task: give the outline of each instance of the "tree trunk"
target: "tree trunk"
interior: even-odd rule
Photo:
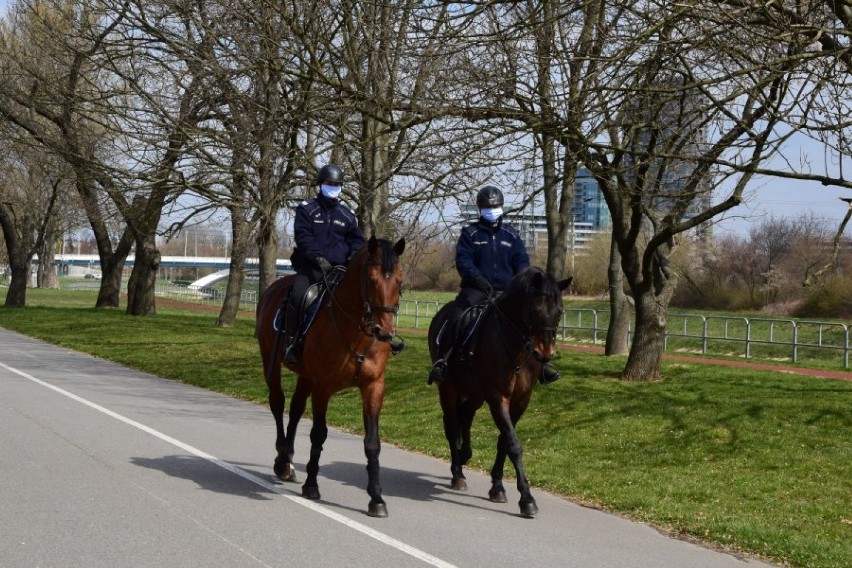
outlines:
[[[134,264],[128,284],[128,297],[126,315],[143,316],[151,316],[156,315],[156,298],[155,289],[161,256],[156,246],[155,238],[153,234],[141,236],[138,240],[137,238]]]
[[[223,304],[216,323],[217,327],[232,327],[235,323],[240,304],[242,287],[245,274],[245,265],[250,237],[249,225],[245,219],[244,212],[241,208],[231,208],[232,234],[233,242],[227,287]]]
[[[98,194],[95,184],[90,179],[89,173],[83,166],[75,168],[76,181],[75,186],[77,190],[94,236],[101,265],[101,274],[100,287],[98,297],[96,301],[96,308],[119,308],[122,275],[126,258],[130,251],[133,238],[129,228],[125,229],[115,250],[103,214],[100,208]]]
[[[605,354],[609,356],[627,354],[629,349],[629,325],[631,313],[629,299],[624,290],[624,280],[621,265],[621,257],[616,242],[612,239],[611,244],[608,272],[610,313],[610,320],[607,332]]]
[[[388,209],[389,189],[387,184],[386,171],[388,160],[389,141],[384,124],[375,118],[381,111],[376,107],[362,118],[361,163],[359,205],[357,214],[362,231],[368,239],[372,234],[379,238],[394,238],[389,224]]]
[[[277,279],[277,267],[278,241],[274,219],[279,209],[275,208],[275,215],[269,216],[265,216],[261,219],[257,238],[259,269],[258,294],[260,294],[273,282]],[[232,219],[232,231],[236,232],[238,229]],[[242,260],[243,264],[240,266],[240,270],[244,271],[245,256]],[[233,260],[234,256],[232,253],[231,274],[233,274]],[[240,230],[245,232],[245,228]]]
[[[98,247],[101,266],[101,278],[99,292],[95,308],[118,308],[120,299],[122,279],[125,263],[131,247],[132,238],[130,233],[127,229],[114,253],[110,245],[109,253],[102,252],[100,246]]]
[[[670,268],[668,257],[671,253],[673,245],[671,240],[659,244],[649,243],[642,257],[641,270],[636,260],[638,255],[633,255],[626,261],[621,261],[625,276],[630,284],[631,292],[635,302],[635,326],[632,344],[625,368],[622,373],[622,378],[627,380],[642,381],[657,380],[661,378],[661,364],[667,324],[668,308],[677,283],[677,274]]]
[[[38,287],[49,289],[58,289],[59,286],[55,261],[55,245],[53,239],[45,239],[45,243],[42,248],[42,252],[39,256],[39,262],[37,278]]]
[[[569,212],[566,218],[571,219],[570,211],[573,201],[573,189],[559,199],[560,187],[556,171],[558,160],[556,149],[556,141],[546,133],[534,139],[541,139],[540,147],[542,156],[542,171],[547,235],[546,268],[547,272],[560,279],[566,275],[565,261],[570,220],[566,223],[565,206]]]
[[[10,206],[0,202],[0,226],[3,234],[10,267],[11,278],[5,301],[5,307],[25,307],[27,282],[30,275],[34,246],[34,228],[30,219],[27,215],[16,216]],[[20,218],[21,226],[16,225],[15,219]]]
[[[648,290],[636,296],[636,308],[635,329],[632,344],[626,365],[622,373],[622,379],[636,381],[652,381],[661,379],[661,366],[667,322],[667,303],[662,302],[652,291]]]
[[[26,255],[14,254],[9,253],[9,260],[11,272],[11,278],[4,305],[7,307],[24,307],[26,300],[27,281],[30,275],[30,267],[31,257],[26,257]]]

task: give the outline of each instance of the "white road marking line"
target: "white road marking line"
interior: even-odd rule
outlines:
[[[295,503],[327,517],[376,540],[433,566],[443,568],[457,568],[453,565],[421,550],[318,504],[290,492],[218,458],[136,421],[119,414],[104,407],[17,369],[0,362],[0,367],[89,407],[173,445],[187,452],[210,462],[267,490],[278,494]]]

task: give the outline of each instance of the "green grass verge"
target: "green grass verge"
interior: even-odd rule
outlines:
[[[525,462],[532,485],[639,520],[683,536],[803,567],[845,568],[852,565],[852,382],[679,362],[664,363],[664,382],[627,383],[616,380],[625,359],[562,351],[556,362],[565,378],[547,387],[537,387],[530,408],[517,427],[525,449]],[[264,404],[266,397],[251,319],[242,319],[232,328],[215,328],[215,315],[161,308],[155,318],[131,318],[121,310],[94,310],[94,293],[30,290],[27,309],[0,309],[0,326],[162,376]],[[425,383],[429,362],[423,331],[403,333],[410,347],[389,363],[387,394],[382,419],[382,441],[447,460],[436,390]],[[488,470],[493,460],[496,430],[484,409],[474,422],[472,469]],[[362,430],[358,394],[352,389],[334,397],[328,418],[334,425],[353,432]],[[273,455],[273,425],[270,417],[270,468]],[[292,392],[292,375],[286,374],[286,388]]]

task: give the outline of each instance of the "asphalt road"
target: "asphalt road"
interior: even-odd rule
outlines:
[[[60,348],[0,329],[0,567],[255,567],[262,566],[341,567],[500,566],[614,568],[636,567],[719,568],[770,565],[719,552],[664,535],[649,527],[578,505],[533,488],[541,513],[533,520],[518,517],[517,492],[508,484],[509,504],[494,504],[487,501],[488,478],[469,471],[469,493],[450,490],[448,463],[383,445],[381,456],[383,489],[390,516],[386,520],[367,517],[366,472],[361,438],[332,430],[325,446],[320,474],[321,500],[312,502],[299,497],[300,485],[278,483],[270,471],[274,453],[274,425],[267,408],[160,378]],[[295,458],[301,479],[308,453],[309,420],[302,423]]]

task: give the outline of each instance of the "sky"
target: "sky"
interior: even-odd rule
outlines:
[[[717,235],[731,232],[742,235],[747,235],[748,231],[770,217],[795,219],[810,214],[831,223],[831,227],[838,227],[849,207],[840,197],[852,198],[852,190],[833,187],[825,187],[817,183],[792,180],[774,179],[756,180],[746,192],[743,204],[731,210],[718,220],[714,231]],[[793,145],[787,149],[793,152],[808,152],[813,159],[821,162],[817,149],[807,147],[807,143],[801,143],[801,148]],[[0,0],[0,13],[4,13],[11,0]],[[844,163],[845,171],[852,172],[852,157]],[[852,222],[845,232],[852,237]]]
[[[833,187],[826,187],[814,182],[808,182],[784,180],[765,180],[760,182],[760,186],[746,191],[748,195],[744,203],[726,213],[713,232],[718,235],[729,232],[745,235],[748,231],[770,217],[794,219],[809,215],[825,220],[833,231],[839,226],[848,209],[848,204],[840,200],[841,197],[852,198],[852,190]],[[845,231],[846,236],[852,236],[852,221]]]
[[[810,216],[826,221],[832,233],[838,228],[850,206],[840,198],[852,198],[852,189],[823,185],[817,182],[766,177],[753,179],[745,191],[742,204],[726,213],[713,232],[717,235],[726,231],[744,234],[770,217],[793,219]],[[796,166],[803,171],[809,171],[815,174],[829,174],[839,178],[842,170],[848,180],[852,171],[852,155],[847,155],[840,163],[836,155],[827,157],[823,146],[800,135],[793,135],[782,150],[789,164],[807,164],[807,169],[803,166]],[[845,231],[846,236],[852,236],[852,221]],[[776,159],[769,166],[779,167],[780,159]],[[720,193],[716,198],[721,199],[726,197]]]

